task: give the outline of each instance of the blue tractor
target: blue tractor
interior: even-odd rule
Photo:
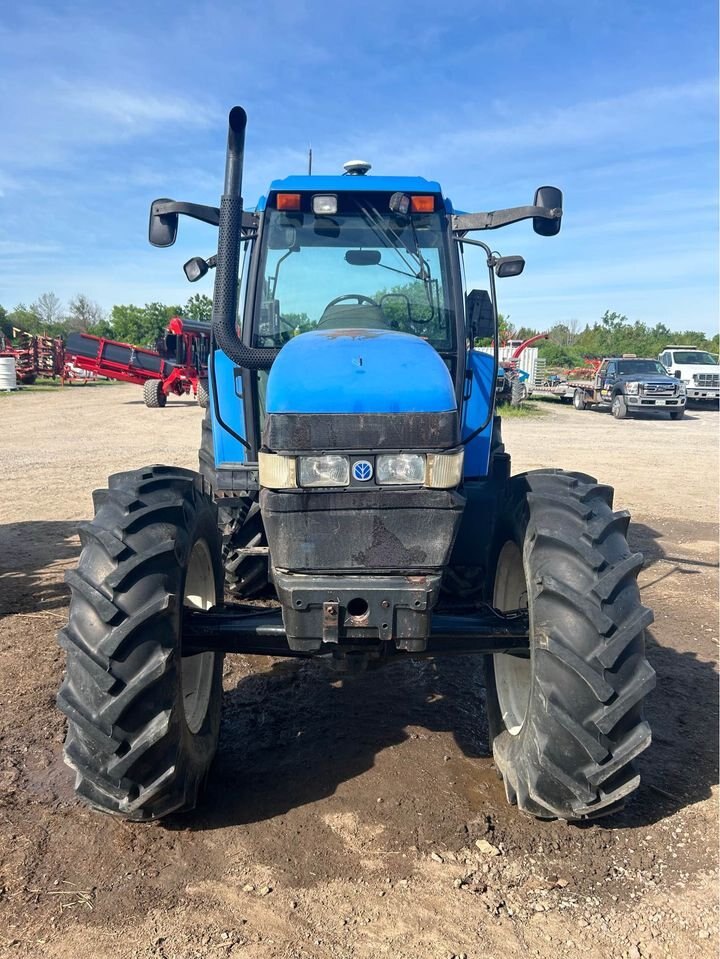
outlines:
[[[94,496],[95,518],[82,527],[79,566],[67,575],[72,594],[68,623],[59,636],[68,661],[58,703],[68,720],[65,759],[76,773],[76,793],[91,806],[135,820],[155,819],[194,806],[216,750],[220,721],[223,656],[228,653],[321,658],[345,674],[410,657],[476,653],[485,657],[487,714],[494,760],[510,802],[535,817],[580,820],[615,811],[640,782],[633,761],[651,742],[642,709],[655,677],[645,657],[644,630],[653,616],[640,602],[636,579],[643,557],[627,548],[628,513],[612,510],[613,490],[585,474],[548,468],[512,476],[494,406],[498,359],[472,348],[477,337],[498,340],[495,278],[521,273],[522,257],[501,257],[469,234],[532,218],[535,233],[550,237],[560,230],[563,195],[553,187],[540,187],[531,206],[477,214],[457,213],[436,182],[417,177],[371,177],[367,163],[350,162],[343,176],[293,176],[273,182],[253,213],[244,211],[241,190],[246,114],[239,106],[230,112],[224,195],[219,208],[163,199],[151,204],[149,242],[164,248],[174,243],[181,213],[219,226],[218,254],[184,264],[191,281],[216,266],[209,375],[209,405],[203,425],[199,472],[158,465],[114,475]],[[488,265],[489,291],[463,289],[463,251],[470,245],[480,247]],[[467,685],[466,696],[481,698],[484,691]],[[263,593],[275,603],[248,602]]]

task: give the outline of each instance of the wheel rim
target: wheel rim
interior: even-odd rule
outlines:
[[[215,654],[210,652],[181,657],[181,694],[185,719],[188,728],[194,734],[200,730],[206,715],[211,694],[215,661]],[[215,604],[215,579],[211,557],[205,541],[199,540],[194,545],[191,553],[186,576],[183,606],[206,610]]]
[[[519,735],[527,714],[530,697],[532,670],[530,660],[507,654],[494,654],[493,659],[496,689],[499,706],[506,729],[513,736]],[[527,608],[527,587],[521,550],[514,542],[506,542],[499,556],[495,581],[493,604],[500,612]]]

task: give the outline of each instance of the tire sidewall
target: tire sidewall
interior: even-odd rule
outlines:
[[[182,625],[183,607],[179,606],[174,610],[177,634],[175,681],[175,700],[173,708],[177,719],[181,747],[180,752],[189,777],[203,777],[216,750],[221,718],[223,658],[222,653],[214,653],[211,682],[207,710],[201,726],[196,733],[192,732],[187,723],[183,701],[181,660],[182,656]],[[221,562],[221,551],[215,511],[206,497],[195,490],[197,509],[194,515],[194,523],[189,532],[187,545],[179,559],[179,598],[184,596],[189,562],[195,543],[205,542],[212,566],[215,587],[214,606],[221,605],[223,597],[223,572]]]
[[[491,560],[492,582],[488,599],[493,602],[499,561],[502,550],[506,543],[511,542],[517,546],[522,554],[526,580],[528,575],[525,560],[525,549],[526,533],[529,520],[529,509],[526,497],[518,495],[518,477],[511,479],[511,497],[505,515],[505,519],[499,528]],[[494,655],[484,656],[484,665],[489,744],[491,750],[496,739],[503,735],[509,736],[503,719],[496,686]],[[531,669],[530,702],[532,702],[534,692],[535,674],[533,659],[533,644],[531,639],[530,649]],[[532,623],[529,631],[532,638]]]

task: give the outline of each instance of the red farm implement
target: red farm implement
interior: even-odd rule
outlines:
[[[15,360],[17,381],[22,385],[31,385],[39,376],[47,378],[63,377],[65,364],[63,340],[59,337],[53,337],[42,335],[35,335],[13,328],[13,339],[2,336],[2,356],[12,356]]]
[[[143,385],[145,404],[152,408],[165,406],[169,394],[181,395],[193,393],[201,406],[207,406],[207,363],[210,335],[209,324],[174,317],[170,322],[164,335],[159,338],[154,349],[136,346],[84,333],[70,333],[65,348],[66,357],[74,366],[108,378]]]

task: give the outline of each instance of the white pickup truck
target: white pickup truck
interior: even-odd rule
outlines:
[[[716,357],[708,352],[693,346],[669,345],[657,357],[672,376],[676,377],[686,384],[687,400],[717,401],[720,396],[720,366]]]

